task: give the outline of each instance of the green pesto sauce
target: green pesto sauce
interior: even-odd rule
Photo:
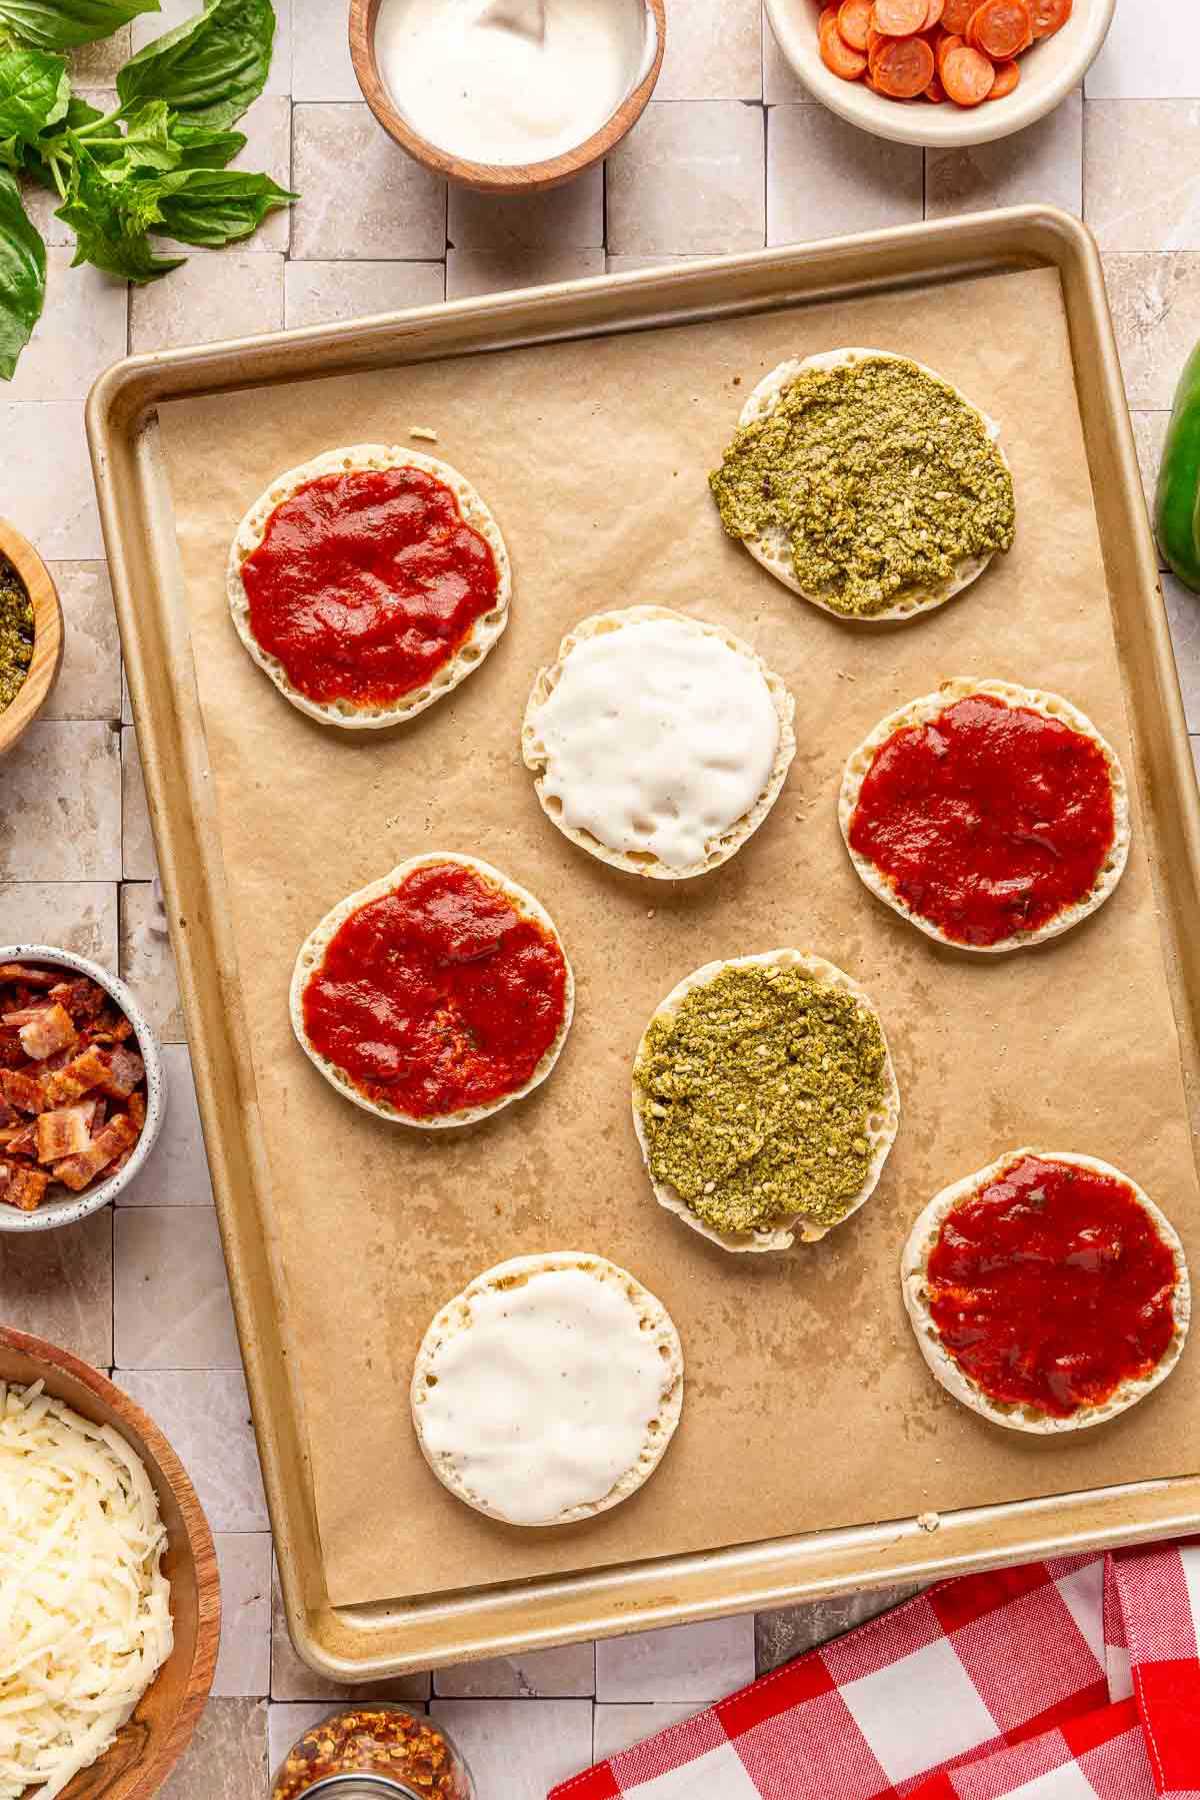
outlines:
[[[743,540],[781,529],[790,541],[793,569],[801,588],[845,616],[866,617],[888,608],[905,588],[936,588],[951,576],[962,559],[1010,548],[1014,532],[1014,500],[1011,476],[979,417],[946,385],[909,362],[878,359],[829,370],[805,369],[785,388],[770,415],[738,430],[710,481],[726,533]]]
[[[0,711],[5,710],[15,698],[26,678],[33,655],[34,625],[32,604],[23,583],[7,560],[0,556]]]
[[[740,1232],[777,1225],[799,1216],[825,1227],[842,1219],[867,1178],[872,1154],[867,1134],[868,1116],[882,1106],[888,1089],[886,1048],[877,1018],[853,995],[824,985],[801,969],[746,966],[724,970],[714,981],[689,993],[674,1016],[653,1020],[634,1073],[636,1102],[647,1140],[651,1175],[671,1186],[702,1221],[718,1230]]]

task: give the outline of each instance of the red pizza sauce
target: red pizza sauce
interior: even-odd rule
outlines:
[[[947,1215],[928,1261],[926,1281],[931,1316],[946,1349],[991,1400],[1031,1407],[1059,1419],[1107,1401],[1123,1381],[1149,1375],[1161,1361],[1173,1340],[1176,1267],[1172,1252],[1126,1182],[1073,1165],[1026,1155]]]
[[[849,828],[850,847],[884,873],[898,898],[951,939],[967,945],[988,946],[1045,925],[1069,905],[1086,899],[1114,844],[1115,824],[1109,763],[1095,741],[1058,720],[981,694],[957,700],[930,723],[899,728],[878,750],[863,782]]]
[[[541,924],[519,912],[505,895],[463,864],[439,863],[415,869],[391,894],[364,904],[341,925],[303,991],[304,1026],[314,1048],[344,1073],[365,1096],[417,1117],[436,1117],[495,1102],[525,1086],[560,1031],[566,1007],[567,968],[559,943]]]
[[[456,496],[445,484],[419,469],[408,467],[324,475],[302,486],[271,513],[262,542],[241,565],[251,629],[260,647],[280,660],[293,687],[318,702],[349,701],[362,706],[388,706],[426,685],[463,643],[476,621],[496,605],[500,578],[487,540],[462,518]]]

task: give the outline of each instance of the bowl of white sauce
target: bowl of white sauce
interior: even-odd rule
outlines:
[[[639,117],[652,92],[661,67],[665,38],[665,0],[350,0],[350,46],[356,76],[368,104],[388,134],[413,157],[452,180],[483,191],[514,192],[556,187],[608,154]]]

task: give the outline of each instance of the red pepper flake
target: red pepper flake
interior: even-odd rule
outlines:
[[[297,1800],[321,1781],[346,1774],[371,1775],[432,1800],[474,1800],[474,1788],[464,1762],[448,1738],[428,1718],[415,1716],[397,1707],[382,1705],[346,1710],[309,1729],[289,1751],[272,1787],[271,1800]]]

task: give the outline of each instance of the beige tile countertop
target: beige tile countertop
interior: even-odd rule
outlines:
[[[340,1695],[301,1665],[287,1640],[168,943],[155,926],[154,861],[83,433],[82,403],[94,375],[123,352],[328,320],[553,279],[854,231],[1012,202],[1049,200],[1084,217],[1102,247],[1139,448],[1152,478],[1178,367],[1200,333],[1200,19],[1193,0],[1119,0],[1113,34],[1082,90],[1029,132],[983,149],[924,153],[862,136],[806,98],[783,61],[754,0],[668,0],[670,38],[656,101],[605,169],[539,199],[499,202],[448,189],[388,143],[359,97],[345,46],[345,0],[275,0],[281,26],[269,89],[248,115],[248,159],[300,190],[303,198],[244,247],[194,255],[182,271],[133,295],[89,269],[70,273],[65,230],[52,220],[47,308],[17,378],[0,396],[0,510],[42,549],[60,586],[68,625],[64,671],[45,713],[0,770],[0,941],[31,937],[77,949],[120,971],[141,995],[166,1043],[172,1096],[163,1146],[116,1206],[68,1230],[0,1240],[0,1318],[64,1344],[114,1375],[159,1421],[192,1471],[216,1535],[224,1593],[224,1628],[214,1693],[190,1751],[162,1793],[170,1800],[256,1800],[288,1743]],[[474,1762],[484,1800],[540,1800],[552,1782],[666,1724],[875,1611],[891,1597],[869,1596],[484,1663],[394,1683],[384,1691],[420,1704],[451,1725]],[[1200,600],[1165,582],[1190,729],[1200,743]],[[103,93],[128,43],[79,52],[77,79]],[[161,17],[134,21],[134,46],[194,10],[190,0],[166,0]]]

